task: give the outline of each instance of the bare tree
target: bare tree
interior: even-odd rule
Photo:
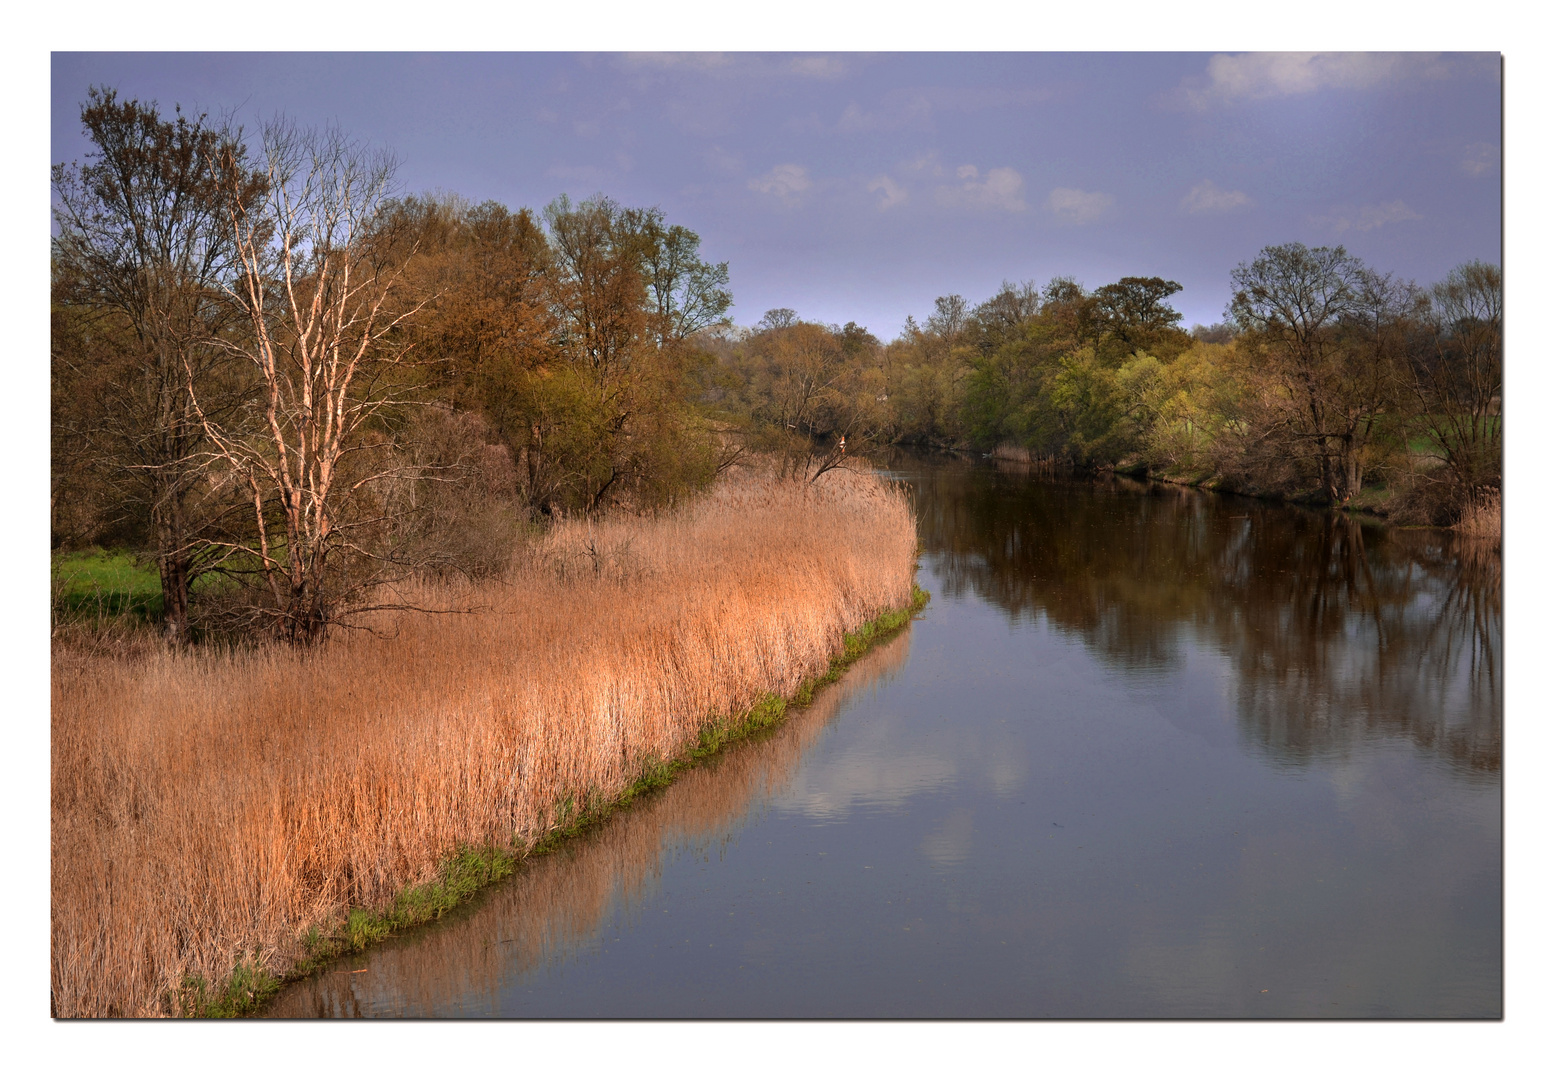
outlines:
[[[335,130],[310,131],[277,120],[263,129],[261,168],[268,182],[263,201],[230,200],[230,224],[240,269],[229,294],[246,318],[246,330],[225,344],[249,366],[255,380],[245,417],[225,425],[202,413],[213,460],[247,492],[252,514],[252,536],[228,546],[246,559],[246,573],[261,584],[252,612],[288,640],[305,643],[319,639],[333,621],[376,605],[374,589],[409,571],[387,545],[393,513],[391,498],[409,468],[395,455],[387,423],[390,410],[406,403],[408,346],[397,328],[416,308],[398,298],[406,253],[382,224],[396,164],[385,154],[367,152]],[[235,154],[222,178],[230,187],[239,183]]]
[[[1016,285],[1004,279],[997,294],[978,305],[972,311],[982,338],[991,341],[1007,334],[1039,314],[1041,301],[1039,286],[1032,280]]]
[[[935,298],[934,313],[928,318],[927,331],[945,339],[953,339],[964,329],[969,313],[968,304],[959,293]]]

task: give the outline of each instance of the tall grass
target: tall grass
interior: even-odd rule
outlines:
[[[1502,531],[1502,498],[1500,492],[1492,491],[1471,499],[1456,526],[1461,534],[1496,545],[1501,545]]]
[[[450,1003],[497,1002],[503,984],[518,974],[576,955],[620,907],[639,909],[658,889],[663,868],[677,852],[715,850],[740,821],[763,811],[792,780],[808,749],[842,708],[893,676],[909,657],[909,633],[894,637],[860,658],[832,692],[816,697],[811,708],[793,713],[788,721],[755,739],[736,743],[650,800],[617,814],[547,858],[531,863],[514,879],[459,915],[458,924],[433,935],[405,935],[375,948],[369,958],[343,961],[315,978],[284,989],[263,1015],[289,1018],[361,1015],[360,1000],[372,1001],[376,1012],[409,1017],[444,1015]]]
[[[161,1015],[177,1011],[191,982],[222,986],[238,966],[281,974],[303,955],[309,929],[339,926],[352,908],[382,909],[406,886],[431,880],[450,852],[481,846],[523,851],[580,809],[612,799],[655,761],[671,759],[695,743],[707,718],[738,715],[769,693],[789,696],[841,651],[845,631],[910,600],[916,539],[906,497],[873,476],[833,472],[813,485],[782,483],[745,471],[687,508],[658,518],[565,522],[519,552],[503,581],[470,589],[424,585],[410,598],[426,608],[460,608],[465,614],[383,616],[373,631],[342,634],[310,653],[274,647],[238,653],[151,651],[126,659],[55,643],[52,706],[52,1009],[58,1016]]]

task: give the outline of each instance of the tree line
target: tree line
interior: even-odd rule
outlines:
[[[391,598],[386,586],[428,573],[496,570],[525,522],[622,503],[648,509],[706,484],[734,453],[689,391],[700,332],[726,322],[728,266],[703,260],[697,235],[653,209],[629,209],[601,196],[575,205],[563,196],[538,213],[452,198],[400,197],[393,187],[395,162],[334,130],[308,131],[278,120],[250,138],[234,127],[92,89],[80,117],[94,149],[86,163],[55,166],[52,257],[52,510],[55,546],[118,545],[150,553],[161,576],[164,626],[170,639],[185,640],[196,624],[305,642]]]
[[[909,320],[903,335],[877,352],[888,407],[880,434],[892,441],[1017,450],[1035,458],[1084,469],[1120,469],[1198,481],[1212,477],[1237,490],[1345,506],[1367,489],[1380,488],[1386,510],[1417,523],[1451,524],[1471,503],[1501,486],[1502,287],[1499,267],[1476,261],[1457,266],[1443,281],[1426,288],[1373,269],[1345,250],[1292,243],[1267,247],[1231,272],[1232,297],[1223,323],[1186,332],[1169,300],[1182,286],[1158,277],[1126,277],[1091,291],[1062,276],[1043,286],[1005,283],[996,295],[972,307],[960,296],[940,297],[924,328]]]
[[[1011,285],[976,306],[950,295],[887,344],[857,324],[823,325],[776,308],[749,329],[732,326],[728,265],[703,258],[698,235],[655,209],[560,197],[537,213],[447,196],[404,196],[394,187],[395,160],[340,133],[272,121],[256,132],[92,88],[80,116],[93,150],[84,164],[55,165],[52,255],[52,528],[55,547],[112,546],[146,553],[161,577],[164,632],[176,642],[206,628],[307,642],[393,598],[393,584],[430,573],[498,573],[519,534],[552,516],[671,505],[750,452],[770,454],[786,474],[814,480],[858,452],[896,442],[1018,452],[1078,468],[1144,470],[1343,504],[1377,480],[1397,490],[1399,512],[1443,524],[1500,481],[1501,287],[1497,267],[1469,263],[1429,290],[1375,272],[1339,248],[1270,247],[1235,270],[1227,323],[1186,333],[1169,301],[1178,283],[1135,276],[1089,291],[1071,279]]]

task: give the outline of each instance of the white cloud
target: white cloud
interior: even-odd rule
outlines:
[[[793,197],[814,186],[805,167],[791,163],[778,165],[762,177],[752,179],[747,183],[750,189],[760,193],[773,195],[784,201],[792,201]]]
[[[911,128],[933,128],[938,121],[956,114],[973,114],[995,109],[1028,109],[1053,97],[1049,90],[1030,88],[974,88],[927,86],[891,89],[866,108],[855,101],[849,102],[834,125],[836,132],[889,131]]]
[[[872,192],[882,192],[882,197],[878,204],[878,209],[883,210],[907,202],[908,196],[907,190],[887,176],[880,176],[867,185],[867,191]]]
[[[1226,190],[1219,188],[1210,180],[1205,180],[1193,187],[1181,201],[1180,206],[1186,213],[1196,214],[1230,212],[1253,205],[1252,201],[1246,193],[1236,190]]]
[[[1337,233],[1349,231],[1368,232],[1396,222],[1421,219],[1422,215],[1411,209],[1401,199],[1354,209],[1342,208],[1314,219],[1315,224],[1328,228]]]
[[[777,78],[796,76],[800,78],[832,80],[844,76],[849,71],[843,57],[827,55],[809,55],[792,57],[770,56],[752,53],[683,52],[621,53],[616,62],[625,69],[639,73],[685,73],[703,76]]]
[[[939,201],[947,205],[1018,212],[1026,208],[1023,196],[1024,181],[1020,173],[1010,167],[991,168],[983,178],[975,165],[962,165],[955,172],[962,183],[958,186],[941,186],[937,192]]]
[[[1310,93],[1325,89],[1364,89],[1413,77],[1439,77],[1448,73],[1449,67],[1435,54],[1405,53],[1378,53],[1263,52],[1232,55],[1220,54],[1209,59],[1204,75],[1184,81],[1176,92],[1177,99],[1191,108],[1204,109],[1216,104]]]
[[[877,125],[874,118],[859,107],[856,102],[851,102],[846,107],[836,125],[836,131],[847,132],[870,130]]]
[[[842,77],[846,72],[846,65],[839,57],[829,56],[805,56],[793,58],[788,66],[792,72],[804,77],[822,79],[832,79]]]
[[[703,152],[703,159],[710,168],[723,173],[737,173],[742,171],[743,165],[743,159],[737,154],[729,152],[716,144],[709,149]]]
[[[943,176],[944,172],[937,151],[928,151],[909,163],[905,167],[908,171],[917,172],[926,172],[933,176]]]
[[[1114,203],[1113,196],[1098,192],[1087,192],[1074,188],[1056,188],[1049,195],[1046,205],[1056,217],[1066,223],[1076,225],[1087,224],[1099,219]]]
[[[1466,147],[1461,166],[1462,171],[1468,176],[1479,177],[1497,172],[1500,160],[1499,148],[1495,144],[1485,143],[1476,143]]]
[[[933,104],[928,95],[918,89],[895,90],[886,94],[875,109],[866,110],[854,101],[849,103],[836,123],[835,130],[839,132],[882,131],[896,130],[907,127],[924,127],[932,122]]]
[[[656,53],[625,53],[620,56],[620,62],[628,68],[655,70],[686,70],[707,73],[722,73],[730,71],[735,61],[734,54],[709,52],[660,52]]]
[[[1359,231],[1368,231],[1396,222],[1420,219],[1422,215],[1412,210],[1401,199],[1385,203],[1362,208],[1353,227]]]

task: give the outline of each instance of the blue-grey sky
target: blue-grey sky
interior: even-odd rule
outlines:
[[[114,85],[122,95],[217,112],[233,108],[250,129],[278,111],[307,124],[336,122],[352,135],[396,152],[405,191],[437,190],[538,209],[563,192],[580,199],[601,192],[629,205],[659,205],[670,220],[698,231],[706,258],[729,261],[737,322],[751,325],[768,307],[792,307],[805,319],[865,325],[886,340],[948,292],[979,302],[1002,282],[1070,275],[1092,288],[1126,275],[1163,275],[1185,286],[1174,300],[1189,324],[1221,319],[1232,268],[1269,243],[1341,244],[1376,267],[1428,284],[1468,259],[1500,260],[1500,68],[1498,54],[889,53],[885,54],[363,54],[55,53],[52,62],[52,156],[55,161],[84,158],[78,108],[91,84]]]

